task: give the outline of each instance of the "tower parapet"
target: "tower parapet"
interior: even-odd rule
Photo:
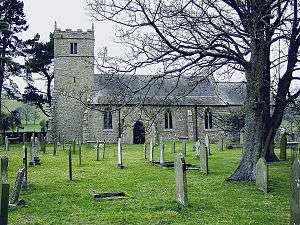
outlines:
[[[59,136],[66,141],[70,141],[74,138],[82,139],[82,133],[83,115],[86,108],[87,98],[90,94],[92,77],[94,73],[94,31],[93,30],[82,31],[81,29],[75,30],[68,29],[64,30],[58,29],[56,23],[53,35],[54,41],[54,72],[55,76],[54,81],[54,90],[53,95],[54,99],[52,111],[51,132],[52,141],[56,141]]]

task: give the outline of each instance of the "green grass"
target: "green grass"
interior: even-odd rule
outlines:
[[[266,194],[256,189],[255,184],[250,182],[229,182],[225,181],[237,165],[241,156],[240,149],[217,152],[213,144],[213,155],[209,157],[209,175],[205,175],[198,171],[187,171],[189,208],[182,208],[175,201],[175,174],[173,169],[166,169],[149,165],[147,160],[143,159],[143,145],[125,145],[123,154],[125,169],[121,170],[116,168],[117,157],[113,157],[113,149],[117,145],[107,145],[107,158],[96,161],[96,153],[94,149],[85,146],[82,151],[82,165],[78,166],[78,154],[73,155],[73,173],[74,181],[68,181],[68,174],[67,151],[58,150],[56,157],[52,155],[53,147],[48,147],[46,154],[40,154],[42,166],[29,167],[29,175],[30,189],[21,193],[21,198],[27,202],[28,207],[18,207],[9,211],[9,223],[18,225],[25,224],[51,224],[55,225],[62,224],[145,224],[233,224],[288,224],[290,216],[289,205],[290,192],[288,178],[290,162],[273,163],[270,168],[271,182],[271,192]],[[9,153],[9,180],[12,187],[13,185],[17,169],[22,163],[22,155],[20,145],[13,145]],[[88,192],[92,189],[102,192],[111,191],[125,191],[129,197],[123,200],[101,201],[95,201]],[[189,144],[187,154],[187,162],[197,164],[196,160]],[[174,160],[174,155],[170,153],[171,146],[167,143],[166,150],[166,160]],[[156,150],[156,160],[160,153]],[[177,144],[177,148],[178,152],[181,144]]]

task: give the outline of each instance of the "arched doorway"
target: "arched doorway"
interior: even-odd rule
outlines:
[[[141,144],[145,143],[145,129],[143,123],[139,121],[138,121],[134,124],[133,131],[133,143],[136,144]]]

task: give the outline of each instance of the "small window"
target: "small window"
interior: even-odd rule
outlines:
[[[105,111],[104,114],[104,129],[112,129],[112,115],[111,111]]]
[[[212,129],[212,114],[209,109],[206,109],[204,113],[204,119],[205,125],[205,129]]]
[[[172,117],[171,110],[170,112],[169,110],[165,112],[165,129],[173,129]]]
[[[73,77],[73,82],[76,83],[76,79],[77,78]]]
[[[77,54],[77,43],[70,43],[70,54]]]

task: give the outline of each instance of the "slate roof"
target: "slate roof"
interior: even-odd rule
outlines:
[[[92,93],[92,104],[117,105],[153,105],[162,106],[166,105],[179,106],[212,106],[239,105],[243,105],[245,83],[218,83],[212,81],[206,78],[198,77],[171,77],[157,78],[157,76],[145,75],[134,76],[124,75],[95,74],[94,79]],[[235,87],[231,89],[231,84]]]

